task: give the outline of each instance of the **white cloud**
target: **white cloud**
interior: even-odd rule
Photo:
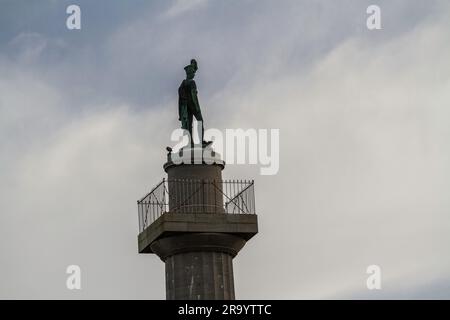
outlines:
[[[207,4],[208,0],[176,0],[173,4],[167,11],[165,15],[167,17],[173,18],[193,10],[203,6]]]
[[[41,35],[37,33],[21,33],[11,41],[10,45],[16,50],[21,53],[21,59],[27,61],[32,61],[39,57],[41,53],[46,49],[47,43],[46,39]]]
[[[365,284],[365,269],[368,264],[382,265],[386,291],[403,286],[412,287],[435,274],[448,276],[450,262],[445,253],[448,249],[450,224],[446,218],[449,206],[448,196],[450,169],[447,164],[450,157],[448,120],[450,115],[447,105],[450,100],[450,62],[444,58],[450,54],[447,38],[448,22],[443,18],[422,25],[408,33],[385,43],[374,45],[366,38],[354,38],[337,47],[304,76],[293,73],[269,77],[270,81],[259,81],[249,93],[237,96],[228,106],[239,105],[239,119],[264,126],[279,127],[282,141],[280,175],[271,179],[260,179],[258,186],[261,221],[261,236],[254,240],[259,252],[245,252],[252,257],[237,267],[250,274],[251,267],[260,266],[252,276],[251,288],[258,288],[256,298],[314,298],[337,296],[348,288],[358,290]],[[276,292],[274,283],[263,280],[267,274],[278,274]],[[238,289],[245,290],[241,287],[243,279],[237,279]],[[255,297],[254,292],[242,298]],[[281,195],[273,189],[284,190]]]

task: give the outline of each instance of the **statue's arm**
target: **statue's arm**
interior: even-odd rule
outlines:
[[[194,104],[197,111],[197,112],[201,113],[200,107],[198,99],[198,93],[195,82],[193,82],[191,88],[191,95],[193,99]]]
[[[178,110],[179,116],[178,120],[181,121],[182,115],[182,104],[181,99],[179,96],[178,105]]]

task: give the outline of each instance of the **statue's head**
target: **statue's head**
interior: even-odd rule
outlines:
[[[197,61],[195,59],[191,59],[190,64],[190,65],[194,67],[194,68],[195,73],[198,69]]]
[[[185,69],[187,79],[193,79],[195,76],[195,74],[198,69],[197,63],[195,59],[192,59],[190,64],[188,66],[184,67],[184,71]]]

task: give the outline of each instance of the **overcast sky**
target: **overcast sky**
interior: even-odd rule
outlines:
[[[138,222],[136,201],[164,177],[165,146],[170,144],[170,132],[177,127],[177,88],[184,75],[183,67],[195,56],[200,66],[196,80],[206,128],[280,129],[280,170],[276,176],[261,176],[258,165],[228,165],[223,173],[225,178],[255,178],[260,233],[250,241],[234,260],[236,297],[244,299],[353,298],[450,298],[450,5],[447,0],[331,1],[194,0],[186,1],[34,1],[0,0],[0,298],[108,298],[165,299],[164,265],[155,255],[137,255]],[[82,269],[82,291],[67,290],[65,268],[74,263]],[[382,271],[382,291],[366,290],[367,265],[378,264]],[[78,3],[82,13],[82,30],[66,29],[66,6]],[[382,29],[371,31],[366,28],[366,9],[371,3],[381,6]]]

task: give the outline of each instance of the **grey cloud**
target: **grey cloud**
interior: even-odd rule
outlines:
[[[449,224],[448,115],[449,87],[448,5],[441,1],[381,1],[384,30],[375,34],[365,28],[365,6],[370,2],[356,1],[329,2],[271,1],[208,1],[188,10],[172,9],[176,2],[141,2],[133,6],[116,3],[81,2],[88,32],[76,33],[52,29],[57,20],[52,2],[38,10],[46,25],[31,30],[20,23],[8,23],[10,34],[2,34],[0,89],[1,177],[0,249],[3,255],[0,296],[10,298],[164,298],[163,264],[155,257],[136,255],[137,222],[135,200],[162,177],[162,164],[171,129],[176,127],[176,89],[183,75],[182,68],[192,56],[198,57],[200,97],[208,127],[280,128],[280,172],[277,176],[260,177],[256,166],[227,166],[225,177],[256,177],[260,233],[236,259],[236,286],[238,298],[282,298],[365,297],[365,268],[370,264],[382,265],[384,284],[383,297],[405,297],[400,288],[407,286],[416,297],[432,295],[426,286],[436,286],[439,297],[447,297]],[[79,263],[86,277],[85,287],[77,294],[64,289],[66,265]],[[23,3],[9,7],[12,12],[22,9]]]

